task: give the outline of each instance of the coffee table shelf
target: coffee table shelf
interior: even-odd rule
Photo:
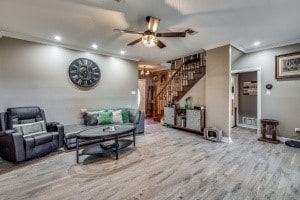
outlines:
[[[88,147],[83,150],[81,154],[84,155],[92,155],[103,154],[111,151],[115,151],[115,147],[108,149],[103,149],[99,143]],[[132,140],[124,139],[120,140],[118,140],[119,146],[118,150],[121,150],[126,148],[132,144],[133,142]]]
[[[108,130],[104,127],[97,127],[92,129],[86,130],[79,132],[76,136],[76,162],[79,163],[79,157],[83,155],[91,155],[104,154],[110,152],[114,152],[116,156],[117,161],[118,159],[118,152],[121,150],[126,148],[132,144],[134,148],[135,146],[135,132],[136,126],[134,125],[118,125],[114,127],[116,129],[113,131],[105,131]],[[115,143],[112,147],[107,149],[102,147],[100,142],[92,146],[89,146],[85,148],[80,152],[79,151],[79,140],[94,140],[96,139],[100,139],[103,141],[111,141]],[[130,139],[119,139],[129,136],[132,135],[132,140]],[[117,146],[118,148],[115,147]]]

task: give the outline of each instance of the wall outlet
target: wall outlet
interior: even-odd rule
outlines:
[[[295,132],[298,133],[300,133],[300,128],[295,128]]]

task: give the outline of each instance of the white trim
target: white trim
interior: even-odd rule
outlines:
[[[251,53],[260,51],[265,50],[276,48],[284,46],[291,45],[295,44],[300,43],[300,39],[298,37],[298,39],[281,42],[277,42],[279,43],[264,46],[260,48],[254,48],[246,49],[245,53]]]
[[[235,86],[234,90],[235,90],[234,94],[234,98],[236,105],[237,112],[239,109],[239,100],[238,96],[239,86],[238,79],[239,81],[239,74],[235,74],[231,76],[236,80],[233,81],[235,81],[234,85],[235,83],[234,87]],[[239,121],[239,112],[234,113],[236,114],[236,120],[235,124],[238,125]]]
[[[49,45],[58,46],[64,48],[81,51],[86,52],[94,53],[95,54],[113,57],[129,60],[137,61],[141,61],[140,60],[139,58],[120,56],[122,55],[113,54],[106,52],[101,52],[90,49],[86,49],[69,45],[64,44],[55,42],[50,40],[48,40],[38,37],[27,35],[16,33],[4,31],[1,31],[1,36],[23,40],[33,42]]]
[[[300,142],[300,140],[294,139],[283,137],[277,137],[278,140],[283,143],[286,141],[295,141]],[[272,138],[272,135],[266,135],[267,138]]]
[[[245,124],[237,123],[238,128],[239,127],[253,129],[257,130],[258,128],[258,126],[256,126]]]
[[[228,125],[228,137],[231,141],[230,137],[232,129],[232,118],[231,114],[232,108],[232,83],[231,66],[232,48],[230,44],[229,46],[229,55],[228,55],[229,57],[228,62],[229,60],[228,67],[229,65],[228,70],[228,82],[229,80],[228,87],[229,85],[228,94],[228,123],[227,121]]]
[[[257,67],[251,67],[239,69],[233,70],[231,72],[232,76],[233,74],[242,73],[256,71],[257,73],[257,135],[260,136],[261,136],[260,132],[260,128],[261,112],[261,69],[263,69],[259,66]]]
[[[245,53],[251,53],[269,49],[276,48],[284,46],[291,45],[295,44],[300,43],[300,38],[292,40],[281,42],[280,42],[273,44],[268,45],[258,48],[257,47],[253,48],[246,48],[242,45],[239,43],[235,42],[231,42],[230,44],[237,49]]]
[[[260,71],[261,71],[261,67],[246,67],[248,68],[237,69],[231,70],[231,74],[243,73],[247,72]]]
[[[227,143],[232,143],[233,142],[231,138],[232,137],[222,137],[222,142]]]
[[[258,71],[257,69],[257,135],[260,136],[261,136],[260,130],[261,126],[260,128],[261,123],[260,122],[262,113],[261,112],[261,108],[262,110],[261,105],[262,107],[261,102],[262,97],[261,92],[261,88],[262,82],[261,78],[262,74],[261,72],[261,68],[260,66]]]
[[[229,43],[232,44],[230,45],[242,52],[245,53],[247,49],[243,46],[241,44],[234,42]]]

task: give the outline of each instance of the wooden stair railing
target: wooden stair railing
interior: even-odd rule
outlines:
[[[193,60],[189,57],[173,74],[166,83],[165,85],[158,93],[155,97],[154,106],[154,117],[158,122],[162,116],[164,107],[170,104],[172,104],[176,101],[177,102],[200,80],[205,74],[205,61],[201,60]]]

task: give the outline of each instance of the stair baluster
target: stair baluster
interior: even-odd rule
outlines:
[[[172,75],[161,90],[156,95],[154,104],[155,106],[154,110],[155,112],[155,116],[162,116],[163,108],[168,105],[180,100],[205,74],[205,52],[203,52],[198,54],[187,57],[181,65]],[[156,117],[157,121],[160,121],[160,118]]]

